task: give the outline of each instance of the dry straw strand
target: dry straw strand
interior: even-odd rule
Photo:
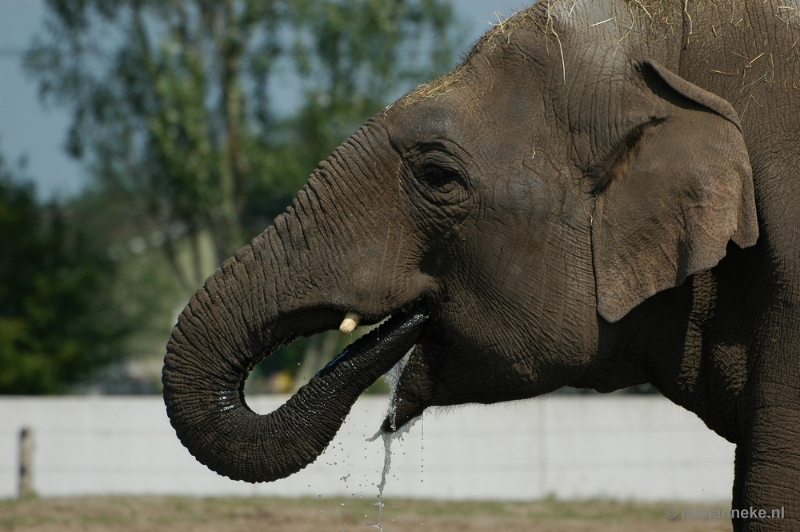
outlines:
[[[429,82],[419,86],[401,100],[401,105],[408,106],[428,99],[440,97],[454,90],[454,85],[462,79],[467,64],[472,57],[479,52],[484,51],[492,53],[500,41],[499,36],[505,36],[504,44],[509,46],[513,34],[517,29],[534,26],[537,22],[532,12],[532,7],[515,13],[515,14],[504,20],[499,20],[475,45],[464,61],[453,71]]]

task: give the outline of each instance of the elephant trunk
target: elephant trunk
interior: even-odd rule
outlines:
[[[168,416],[184,446],[202,463],[226,477],[253,482],[270,481],[285,477],[310,464],[332,440],[358,396],[401,358],[416,343],[426,316],[422,310],[401,310],[419,298],[421,284],[375,283],[361,267],[386,245],[383,237],[357,233],[360,226],[347,223],[348,213],[335,206],[352,200],[351,187],[360,186],[366,196],[382,197],[368,189],[376,172],[375,158],[366,157],[367,150],[388,141],[376,128],[363,128],[317,170],[286,213],[277,218],[274,224],[230,259],[206,281],[181,314],[168,343],[162,379]],[[348,310],[359,311],[373,323],[392,313],[393,317],[373,333],[362,338],[333,361],[277,411],[263,416],[250,411],[244,400],[243,385],[250,370],[274,349],[298,336],[336,328]],[[361,221],[364,227],[380,224]],[[347,248],[351,242],[359,242],[359,246]],[[378,276],[378,281],[394,277]],[[394,265],[397,257],[388,255]],[[381,211],[396,212],[396,207]]]
[[[360,394],[399,360],[416,343],[425,315],[420,311],[399,312],[381,327],[348,348],[276,411],[266,415],[258,415],[247,407],[243,394],[244,381],[252,368],[281,344],[295,337],[335,326],[343,313],[308,298],[297,297],[291,288],[280,288],[299,282],[286,276],[286,241],[292,241],[290,226],[297,227],[296,213],[289,212],[249,245],[241,250],[210,277],[182,312],[169,340],[162,377],[167,414],[181,441],[198,460],[213,470],[232,479],[252,482],[273,481],[299,471],[321,454],[333,438]]]
[[[263,277],[265,257],[275,258],[276,253],[263,243],[277,236],[271,228],[231,259],[209,279],[181,314],[167,346],[163,376],[164,396],[168,415],[181,441],[198,460],[213,470],[232,479],[252,482],[273,481],[299,471],[321,454],[335,435],[360,394],[399,360],[415,344],[426,315],[418,310],[397,313],[383,325],[348,348],[276,411],[266,415],[258,415],[247,407],[243,394],[244,381],[251,368],[279,345],[297,335],[329,327],[334,312],[316,309],[284,311],[271,290],[280,283],[251,280],[251,276]]]

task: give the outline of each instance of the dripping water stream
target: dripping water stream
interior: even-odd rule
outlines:
[[[384,459],[384,463],[381,476],[381,481],[378,485],[378,499],[376,505],[378,508],[378,514],[376,523],[372,524],[372,526],[383,532],[382,524],[383,512],[385,505],[383,498],[383,492],[386,484],[386,480],[391,466],[391,443],[393,439],[389,433],[382,433],[385,453]]]
[[[418,418],[412,420],[399,430],[396,430],[395,424],[396,406],[394,401],[398,382],[404,368],[407,363],[414,348],[412,347],[404,356],[385,376],[386,381],[390,388],[390,396],[389,407],[386,417],[392,420],[392,428],[397,431],[391,433],[380,430],[372,437],[367,441],[375,441],[378,437],[382,437],[384,445],[384,461],[380,483],[377,485],[378,489],[377,501],[375,504],[378,508],[378,514],[376,523],[369,524],[380,531],[378,532],[383,532],[382,524],[383,512],[385,505],[383,498],[383,494],[390,469],[392,456],[391,447],[392,440],[402,437],[414,424]]]

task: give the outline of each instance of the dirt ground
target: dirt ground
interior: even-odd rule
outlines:
[[[185,497],[82,497],[78,498],[0,500],[0,530],[19,532],[230,532],[258,531],[273,532],[330,532],[378,530],[376,502],[356,499],[189,498]],[[682,509],[687,505],[662,503],[647,504],[609,501],[565,501],[547,500],[527,503],[477,502],[446,502],[411,500],[387,500],[381,525],[384,532],[466,532],[489,531],[517,532],[528,531],[555,532],[638,532],[644,530],[655,532],[727,532],[733,529],[727,519],[676,518],[671,520],[664,516],[672,508]]]

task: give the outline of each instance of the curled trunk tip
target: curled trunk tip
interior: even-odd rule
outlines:
[[[194,307],[200,303],[194,297],[176,326],[168,345],[163,372],[164,398],[170,420],[180,440],[199,461],[220,474],[236,480],[255,482],[273,481],[297,472],[315,460],[324,450],[338,431],[359,395],[392,367],[416,342],[428,314],[420,309],[398,313],[380,327],[362,338],[339,355],[275,412],[261,416],[248,408],[244,400],[243,384],[251,365],[241,363],[238,354],[228,355],[219,345],[231,345],[216,337],[221,333],[195,326],[210,321],[194,314]]]

